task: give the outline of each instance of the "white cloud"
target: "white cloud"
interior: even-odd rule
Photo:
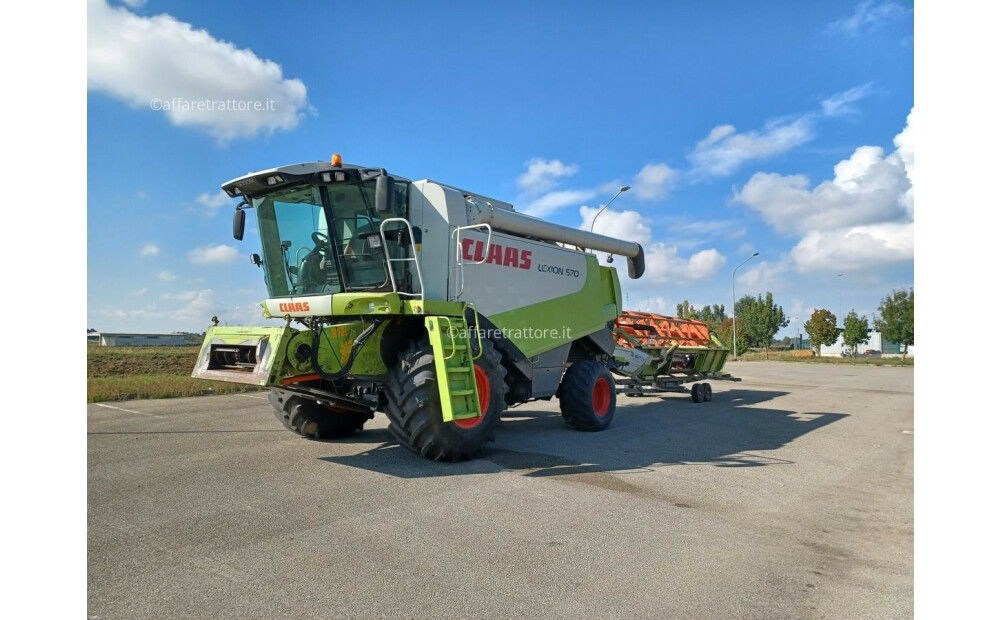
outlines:
[[[603,212],[594,227],[593,232],[614,238],[632,241],[642,244],[648,243],[652,237],[652,233],[647,221],[638,212],[629,210],[619,211],[608,209]],[[582,222],[579,228],[583,230],[590,231],[595,216],[601,209],[585,206],[581,206],[579,211],[581,216]]]
[[[631,189],[631,193],[641,200],[656,200],[666,198],[669,184],[675,179],[677,172],[664,163],[651,163],[643,167],[633,178]]]
[[[185,291],[178,293],[165,293],[161,295],[161,299],[168,300],[190,301],[195,299],[198,295],[200,291]]]
[[[578,166],[564,164],[559,160],[546,160],[539,158],[534,158],[526,163],[528,170],[516,178],[516,183],[522,192],[531,195],[536,195],[547,191],[556,186],[561,178],[572,176],[578,171]]]
[[[220,190],[214,194],[203,193],[198,195],[195,201],[206,208],[209,215],[215,215],[220,208],[233,204],[233,200],[224,190]]]
[[[686,258],[679,255],[677,247],[659,243],[655,243],[645,250],[646,273],[643,277],[659,283],[674,283],[695,282],[711,278],[727,260],[715,249],[702,250]]]
[[[560,190],[547,193],[529,202],[522,210],[524,213],[538,217],[543,217],[565,207],[573,205],[579,205],[584,202],[589,200],[595,196],[595,190]]]
[[[131,293],[134,296],[142,296],[149,291],[149,287],[145,287],[136,290]]]
[[[902,202],[910,217],[913,218],[914,214],[914,147],[913,124],[913,113],[912,109],[907,118],[907,124],[903,131],[894,138],[894,144],[897,150],[895,154],[903,164],[908,179],[910,183],[910,187],[903,196]]]
[[[854,13],[850,16],[830,23],[826,28],[828,34],[843,34],[849,36],[856,36],[863,30],[872,31],[880,27],[889,20],[904,18],[911,14],[912,10],[903,7],[895,2],[885,1],[877,4],[872,0],[865,0],[856,6]]]
[[[834,176],[810,190],[808,178],[802,175],[755,174],[737,194],[735,199],[757,212],[779,232],[802,236],[788,257],[799,271],[854,270],[913,259],[913,135],[911,110],[905,129],[893,139],[897,150],[885,156],[882,147],[859,146],[850,157],[834,165]]]
[[[823,231],[812,231],[805,235],[791,251],[791,256],[800,271],[832,271],[857,270],[876,265],[912,260],[914,256],[914,222],[901,223],[887,223]]]
[[[741,270],[736,278],[737,284],[736,297],[742,297],[748,291],[773,291],[780,290],[783,282],[787,280],[789,268],[787,261],[773,262],[761,260],[747,265],[745,271]]]
[[[226,245],[214,245],[193,249],[188,255],[192,263],[199,264],[212,264],[233,262],[238,259],[239,255],[238,251],[234,247]]]
[[[202,320],[207,324],[211,316],[219,314],[220,307],[218,302],[216,301],[214,291],[210,289],[206,289],[193,292],[191,296],[183,300],[189,302],[177,310],[173,314],[173,318],[180,320]]]
[[[693,172],[697,175],[723,176],[735,172],[740,166],[749,161],[762,159],[785,152],[810,140],[813,135],[810,116],[804,115],[791,119],[769,121],[761,132],[753,131],[738,133],[733,125],[721,125],[712,129],[707,137],[700,141],[689,157],[694,166]]]
[[[140,256],[155,256],[159,254],[160,250],[159,246],[155,243],[147,243],[141,247],[139,252]]]
[[[147,198],[148,196],[147,192],[140,190],[135,192],[135,197],[138,199],[142,200]]]
[[[281,65],[259,58],[251,51],[217,39],[207,32],[166,14],[143,18],[122,7],[111,7],[103,0],[89,0],[88,5],[88,89],[105,93],[134,107],[162,110],[173,125],[205,130],[221,142],[295,128],[308,108],[306,87],[301,80],[283,78]],[[259,111],[252,108],[259,101]]]
[[[149,305],[143,308],[128,310],[123,309],[119,307],[113,308],[102,308],[101,315],[119,319],[155,319],[164,317],[166,313],[154,305]]]
[[[134,9],[141,8],[146,4],[147,0],[120,0],[125,4],[130,7]]]
[[[869,83],[851,88],[847,90],[836,94],[822,101],[821,106],[823,115],[829,117],[835,117],[855,114],[858,112],[856,108],[853,104],[858,101],[871,94],[873,83]]]
[[[177,279],[177,276],[170,272],[166,271],[160,271],[157,275],[158,279],[162,281],[172,281]]]

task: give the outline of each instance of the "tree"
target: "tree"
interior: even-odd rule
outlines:
[[[883,338],[904,345],[903,358],[907,355],[908,347],[914,344],[914,293],[912,287],[908,292],[904,290],[894,290],[881,302],[878,310],[879,315],[874,318],[874,326],[881,333]]]
[[[733,318],[726,318],[717,325],[719,326],[713,328],[724,345],[729,349],[731,354],[736,355],[745,353],[748,349],[748,345],[744,334],[742,330],[738,331],[736,345],[739,354],[733,352],[733,328]]]
[[[844,319],[843,338],[844,344],[851,347],[852,357],[856,357],[857,349],[857,345],[868,342],[869,337],[868,333],[869,327],[867,317],[863,316],[859,318],[856,312],[852,309]]]
[[[836,317],[829,310],[823,309],[817,309],[812,314],[809,320],[804,323],[803,328],[810,338],[812,346],[818,356],[821,344],[828,346],[835,343],[839,334],[839,330],[836,326]]]
[[[765,297],[758,296],[756,299],[749,295],[745,296],[737,302],[734,312],[738,319],[736,328],[738,333],[743,332],[750,347],[764,347],[766,357],[774,336],[780,328],[787,326],[789,322],[784,313],[782,308],[774,303],[772,293],[768,291]]]

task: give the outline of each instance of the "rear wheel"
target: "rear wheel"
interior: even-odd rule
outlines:
[[[707,402],[712,400],[712,389],[711,384],[707,382],[703,384],[704,386],[703,390],[704,394],[704,401]]]
[[[505,406],[505,397],[508,387],[505,381],[506,369],[502,366],[500,354],[494,349],[492,341],[482,340],[482,355],[474,364],[476,386],[480,403],[480,416],[451,422],[443,421],[432,347],[425,338],[419,343],[411,342],[400,356],[399,363],[390,369],[386,413],[389,420],[389,429],[401,444],[420,455],[433,460],[455,461],[468,459],[478,455],[487,443],[495,440],[495,430]]]
[[[695,383],[691,389],[691,397],[693,402],[697,403],[701,403],[706,400],[705,395],[704,384],[700,383]]]
[[[272,390],[268,398],[274,408],[274,414],[286,429],[305,437],[313,439],[334,439],[343,438],[362,428],[365,423],[373,418],[374,414],[370,412],[357,412],[323,406],[310,399],[298,396],[288,396]]]
[[[583,360],[573,363],[564,375],[558,391],[562,416],[570,427],[589,432],[605,430],[612,422],[616,407],[616,394],[614,377],[606,366],[594,360]]]

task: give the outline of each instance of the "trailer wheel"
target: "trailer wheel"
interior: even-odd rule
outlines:
[[[693,402],[698,403],[703,403],[706,399],[705,397],[704,384],[700,383],[695,383],[691,389],[691,397]]]
[[[270,392],[269,399],[274,409],[274,414],[286,429],[307,438],[316,439],[335,439],[347,437],[355,431],[360,430],[366,422],[374,417],[374,413],[341,410],[323,406],[310,399],[296,396],[286,398],[274,391]]]
[[[579,430],[592,432],[605,430],[612,422],[616,407],[616,393],[614,377],[606,366],[594,360],[582,360],[573,363],[564,375],[558,391],[562,416],[570,427]]]
[[[389,422],[389,430],[401,444],[414,452],[432,460],[456,461],[469,459],[478,455],[487,443],[495,440],[495,430],[505,406],[505,397],[508,387],[505,381],[506,370],[501,363],[501,357],[489,340],[482,340],[483,348],[481,357],[475,361],[475,376],[481,408],[481,416],[447,423],[443,421],[432,347],[424,338],[420,343],[410,342],[402,353],[398,363],[390,368],[386,412]]]
[[[712,400],[712,389],[711,384],[706,382],[707,383],[703,383],[704,401],[707,402]]]

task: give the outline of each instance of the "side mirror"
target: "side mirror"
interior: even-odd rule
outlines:
[[[244,235],[245,223],[246,216],[244,209],[237,208],[233,217],[233,235],[236,240],[242,240]]]
[[[376,188],[375,195],[376,211],[379,213],[394,213],[394,178],[385,174],[376,178]]]
[[[258,267],[258,268],[262,266],[262,260],[259,254],[253,253],[250,258],[250,262],[254,265]]]

